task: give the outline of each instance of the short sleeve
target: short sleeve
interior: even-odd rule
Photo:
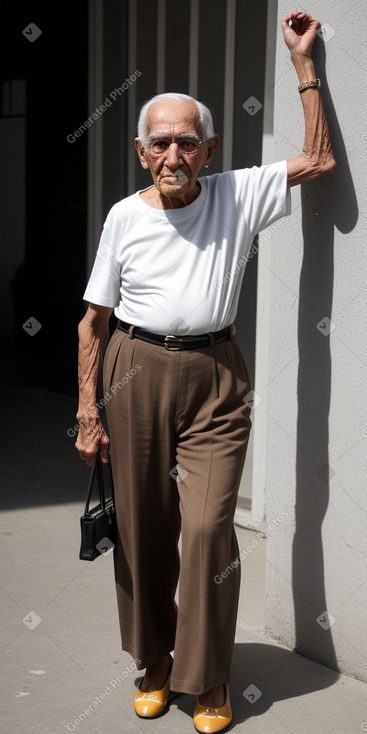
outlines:
[[[93,267],[83,297],[84,300],[98,305],[116,308],[120,301],[120,267],[116,259],[116,252],[109,229],[105,222],[101,235]]]
[[[255,166],[249,169],[243,193],[243,201],[244,211],[250,231],[254,236],[280,218],[291,213],[291,193],[287,183],[287,160],[261,166]]]

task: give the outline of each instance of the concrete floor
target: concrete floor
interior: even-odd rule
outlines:
[[[155,720],[144,721],[135,716],[132,701],[142,673],[132,669],[130,656],[121,651],[111,555],[102,556],[92,563],[79,561],[79,518],[83,511],[89,471],[79,458],[67,430],[75,425],[76,402],[71,398],[35,388],[2,385],[0,389],[2,410],[1,577],[1,719],[4,732],[51,734],[73,730],[85,734],[118,734],[132,730],[139,732],[193,732],[192,715],[196,700],[194,696],[172,694],[172,702],[164,715]],[[282,647],[265,636],[265,563],[266,543],[265,539],[242,564],[241,595],[232,667],[231,698],[234,718],[231,731],[252,734],[357,734],[367,730],[367,684],[340,674]],[[240,549],[254,538],[254,531],[236,527]]]

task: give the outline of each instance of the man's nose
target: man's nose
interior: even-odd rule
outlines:
[[[181,151],[179,146],[176,142],[172,142],[167,151],[165,163],[170,168],[176,168],[180,165],[181,161]]]

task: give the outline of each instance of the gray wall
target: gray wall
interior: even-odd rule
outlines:
[[[367,522],[366,476],[367,472],[367,334],[366,326],[367,266],[366,232],[367,200],[366,44],[367,6],[364,0],[352,3],[341,0],[315,0],[308,9],[321,22],[325,36],[316,38],[314,58],[331,131],[337,169],[330,177],[292,189],[293,211],[288,224],[272,239],[269,401],[266,498],[268,519],[287,512],[284,521],[268,530],[266,590],[268,635],[307,656],[354,677],[367,682]],[[289,11],[289,3],[280,0],[278,11],[278,36],[275,81],[275,159],[289,158],[299,153],[303,142],[303,117],[296,76],[281,34],[280,21]]]

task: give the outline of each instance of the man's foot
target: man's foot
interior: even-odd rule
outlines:
[[[137,715],[142,718],[154,718],[162,714],[166,707],[170,691],[171,671],[173,661],[170,655],[168,654],[161,658],[158,662],[147,668],[144,678],[136,693],[134,701],[134,708]]]
[[[220,708],[225,704],[226,698],[226,690],[224,684],[219,684],[205,693],[199,696],[199,701],[200,705],[207,707]]]
[[[227,729],[232,722],[232,712],[229,695],[229,684],[224,684],[214,688],[202,695],[198,697],[193,719],[194,726],[197,732],[208,734],[216,734]]]
[[[157,662],[151,666],[147,667],[144,678],[140,685],[140,690],[143,692],[157,691],[162,689],[167,681],[168,675],[172,666],[172,658],[170,654],[166,654]]]

